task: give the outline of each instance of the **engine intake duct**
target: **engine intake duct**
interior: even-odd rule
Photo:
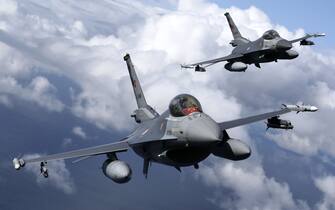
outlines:
[[[228,139],[230,140],[220,142],[213,147],[211,151],[213,155],[224,158],[237,161],[237,160],[241,160],[246,159],[251,155],[251,150],[249,146],[243,142],[237,139]]]

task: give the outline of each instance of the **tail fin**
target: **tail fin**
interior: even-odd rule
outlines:
[[[152,108],[152,107],[148,105],[145,98],[139,81],[133,65],[129,54],[124,55],[124,60],[126,61],[129,74],[133,88],[138,108],[131,116],[134,117],[136,122],[140,123],[146,120],[154,119],[155,118],[160,115]]]
[[[227,19],[229,25],[234,39],[230,44],[235,47],[236,46],[240,44],[251,42],[249,40],[243,37],[242,36],[235,24],[233,20],[228,12],[226,12],[225,15]]]
[[[225,15],[229,24],[231,30],[233,35],[234,39],[237,39],[242,37],[240,33],[233,20],[228,12],[226,12]]]
[[[147,106],[147,103],[143,94],[143,92],[140,84],[136,73],[129,54],[127,54],[124,56],[124,60],[126,61],[131,81],[136,99],[138,107],[139,108],[143,108]]]

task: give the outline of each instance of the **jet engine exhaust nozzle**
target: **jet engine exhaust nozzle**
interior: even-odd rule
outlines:
[[[240,140],[236,139],[229,139],[229,140],[225,142],[221,142],[212,148],[212,154],[216,156],[221,157],[232,160],[236,161],[241,160],[247,159],[251,154],[251,150],[249,146]]]

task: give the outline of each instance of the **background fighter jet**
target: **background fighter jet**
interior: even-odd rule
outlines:
[[[325,36],[325,34],[308,34],[303,37],[289,41],[281,37],[277,31],[273,30],[269,30],[264,33],[260,38],[254,41],[251,41],[241,35],[239,31],[229,13],[225,13],[228,22],[234,38],[230,43],[234,48],[231,54],[227,56],[205,61],[186,65],[182,65],[182,68],[195,68],[195,71],[205,72],[207,67],[220,62],[227,61],[228,63],[224,66],[228,71],[239,72],[247,70],[247,64],[253,64],[260,69],[260,63],[273,62],[273,61],[277,62],[278,59],[293,59],[298,56],[298,52],[291,50],[292,46],[292,43],[299,42],[300,40],[300,45],[314,45],[314,42],[307,39],[313,37]]]
[[[131,115],[139,125],[136,130],[126,137],[119,141],[108,144],[55,154],[31,159],[13,158],[13,165],[17,171],[29,163],[39,162],[41,175],[45,177],[52,176],[52,174],[48,174],[47,165],[47,161],[74,158],[79,158],[78,161],[88,157],[99,155],[106,155],[106,159],[102,166],[102,170],[105,175],[117,183],[124,183],[129,181],[131,177],[131,170],[128,164],[122,161],[117,159],[117,153],[126,151],[131,148],[143,159],[143,172],[147,177],[150,162],[155,162],[175,167],[180,172],[180,167],[191,166],[198,168],[198,163],[205,159],[211,154],[216,156],[233,160],[242,160],[248,158],[251,153],[249,146],[237,139],[230,138],[226,130],[232,128],[281,115],[293,111],[315,111],[316,107],[310,110],[311,107],[287,105],[280,110],[235,120],[218,123],[209,116],[203,112],[201,105],[197,99],[191,95],[185,94],[178,95],[172,99],[167,110],[161,115],[156,112],[146,101],[129,55],[128,54],[123,58],[126,61],[136,99],[138,109]]]

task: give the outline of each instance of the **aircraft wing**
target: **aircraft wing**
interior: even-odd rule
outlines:
[[[290,108],[282,108],[281,110],[275,111],[257,115],[252,116],[229,121],[219,123],[220,128],[223,130],[224,130],[240,126],[263,120],[276,116],[288,113],[292,111]]]
[[[301,41],[306,40],[309,38],[316,37],[321,37],[326,35],[324,33],[320,33],[318,34],[307,34],[303,37],[289,41],[289,42],[293,43]]]
[[[241,54],[230,54],[230,55],[214,59],[204,61],[196,63],[191,64],[181,65],[182,68],[193,68],[197,66],[198,66],[207,65],[205,64],[211,65],[216,64],[216,63],[230,60],[240,58],[244,56]]]
[[[27,163],[42,162],[44,162],[52,160],[59,160],[64,159],[84,157],[98,155],[105,154],[113,152],[119,152],[126,151],[129,147],[128,143],[128,139],[126,139],[121,141],[92,147],[76,150],[55,154],[40,157],[29,159],[20,159],[14,158],[13,163],[16,169],[18,169],[22,166]]]

